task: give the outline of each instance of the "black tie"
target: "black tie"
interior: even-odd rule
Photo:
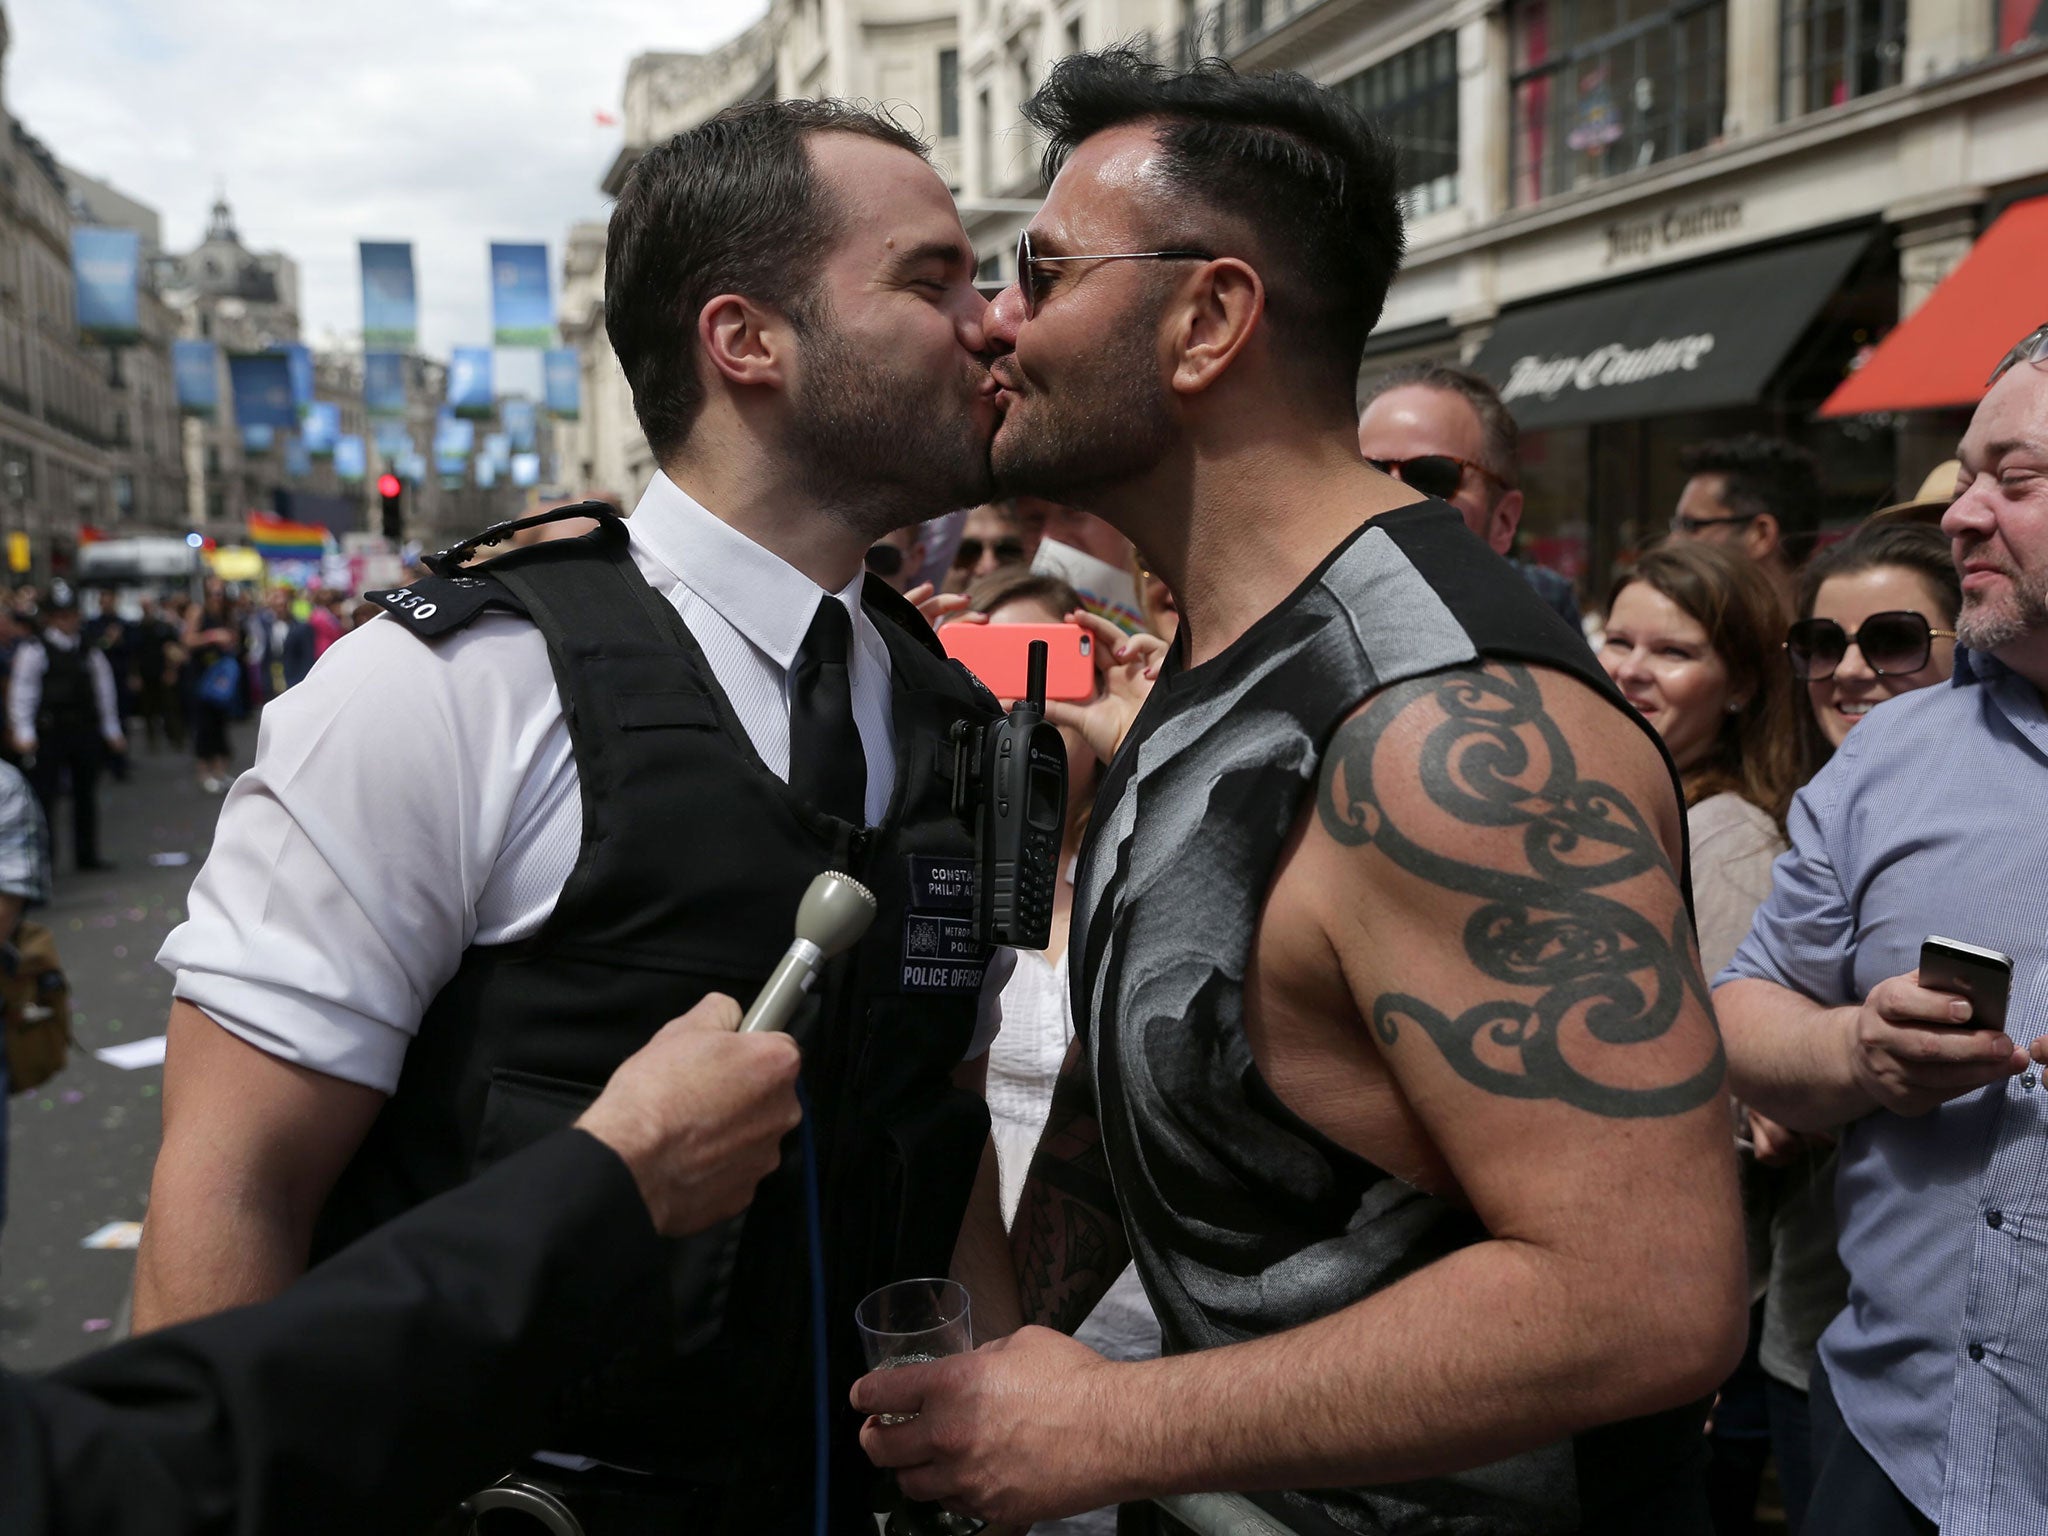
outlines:
[[[849,670],[852,627],[844,604],[828,595],[821,599],[792,670],[790,766],[789,784],[798,796],[818,809],[858,827],[865,826],[866,762],[852,707]]]

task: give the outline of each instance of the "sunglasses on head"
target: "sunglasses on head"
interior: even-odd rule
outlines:
[[[905,552],[898,546],[884,542],[870,546],[865,555],[866,570],[887,580],[901,574],[905,561]]]
[[[1987,389],[1998,382],[2009,370],[2023,362],[2038,368],[2048,368],[2048,322],[2037,327],[2019,342],[2005,355],[1986,382]]]
[[[1022,542],[1014,538],[1000,538],[989,544],[978,538],[966,537],[958,545],[953,562],[955,567],[965,568],[979,565],[985,551],[992,551],[997,564],[1022,563],[1025,553]]]
[[[1209,252],[1191,249],[1173,249],[1139,252],[1096,253],[1056,256],[1041,255],[1036,252],[1031,231],[1020,231],[1016,252],[1017,281],[1024,303],[1025,318],[1035,318],[1049,285],[1049,279],[1042,269],[1047,265],[1065,263],[1140,260],[1193,260],[1206,261],[1214,259]]]
[[[1832,677],[1851,644],[1858,646],[1870,670],[1878,676],[1901,676],[1917,672],[1929,664],[1932,637],[1954,638],[1954,631],[1932,628],[1925,617],[1915,611],[1903,610],[1871,614],[1853,634],[1831,619],[1805,618],[1790,625],[1783,646],[1796,678],[1807,683]]]
[[[1476,463],[1448,455],[1437,454],[1416,456],[1408,459],[1367,459],[1371,466],[1428,496],[1446,500],[1456,494],[1468,470],[1506,489],[1508,484],[1502,477]]]

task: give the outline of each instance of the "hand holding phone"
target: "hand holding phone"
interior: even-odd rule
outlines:
[[[1929,990],[1951,993],[1965,998],[1971,1005],[1970,1028],[1997,1031],[2005,1030],[2013,966],[2011,957],[1997,951],[1940,936],[1929,936],[1922,945],[1918,983]]]
[[[1907,1116],[1925,1114],[1948,1101],[2025,1071],[2029,1056],[2002,1032],[2011,961],[1999,953],[1936,938],[1928,941],[1920,970],[1880,981],[1856,1010],[1843,1010],[1851,1078],[1873,1105]],[[1960,990],[1965,974],[1977,991],[1973,998]],[[1989,1006],[1996,1022],[1976,1011]]]

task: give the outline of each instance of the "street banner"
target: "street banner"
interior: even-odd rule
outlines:
[[[524,488],[535,486],[539,481],[540,456],[536,453],[515,454],[510,461],[511,482],[517,487]]]
[[[242,445],[246,453],[257,454],[267,454],[275,447],[275,428],[266,424],[251,424],[241,428]]]
[[[479,457],[474,466],[474,477],[476,486],[481,489],[492,489],[497,481],[499,470],[498,465],[488,458]]]
[[[368,351],[364,360],[364,402],[367,412],[373,416],[402,416],[406,410],[407,396],[404,354],[394,351]]]
[[[474,421],[457,417],[445,406],[437,419],[433,446],[435,454],[451,453],[466,457],[474,450],[476,433]]]
[[[337,437],[333,451],[334,465],[338,478],[345,482],[361,481],[367,475],[367,457],[365,439],[359,434],[344,434]]]
[[[395,472],[408,483],[417,484],[425,479],[427,472],[427,456],[415,448],[408,448],[399,455],[395,463]]]
[[[329,532],[320,526],[302,523],[259,512],[250,512],[247,517],[246,532],[250,544],[264,560],[311,560],[321,558],[330,540]]]
[[[171,344],[175,392],[180,413],[211,420],[217,415],[219,403],[218,348],[213,341],[193,339],[178,339]]]
[[[554,317],[549,279],[547,246],[536,244],[491,243],[490,261],[494,340],[496,346],[546,348],[553,340]]]
[[[318,457],[327,457],[333,455],[340,435],[341,420],[339,404],[329,401],[314,401],[306,406],[301,421],[300,439],[309,454]]]
[[[290,362],[283,352],[232,355],[229,362],[231,388],[237,425],[243,428],[258,426],[279,430],[289,430],[298,424]]]
[[[482,440],[481,459],[497,468],[508,468],[512,450],[509,434],[502,432],[486,434]]]
[[[412,348],[417,341],[417,302],[411,246],[409,242],[390,243],[359,241],[363,299],[363,334],[365,348]]]
[[[495,411],[492,387],[492,349],[480,347],[455,347],[452,352],[447,385],[447,404],[458,416],[475,419],[488,419]]]
[[[548,349],[544,354],[544,392],[545,408],[553,415],[561,419],[573,421],[578,419],[580,412],[580,359],[575,349]]]
[[[293,342],[278,345],[272,349],[286,360],[294,407],[302,414],[314,399],[315,373],[311,351],[305,344]]]
[[[518,451],[531,451],[536,447],[537,409],[532,401],[514,398],[502,401],[500,405],[500,420],[510,441],[511,449]]]
[[[80,225],[72,229],[72,253],[77,327],[83,338],[112,345],[128,345],[140,340],[139,311],[139,236],[135,230]]]
[[[374,424],[374,439],[379,454],[387,459],[392,459],[411,450],[414,444],[405,421],[383,420]]]
[[[302,437],[296,434],[286,436],[284,447],[285,476],[291,479],[304,479],[310,477],[312,470],[311,455],[308,445]]]

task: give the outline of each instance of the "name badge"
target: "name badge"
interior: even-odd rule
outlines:
[[[916,912],[973,912],[978,892],[974,860],[911,855],[909,859],[910,906]]]
[[[978,896],[978,877],[973,859],[910,855],[909,860],[909,906],[904,928],[901,987],[906,994],[958,994],[979,992],[992,950],[974,940],[972,919]]]

